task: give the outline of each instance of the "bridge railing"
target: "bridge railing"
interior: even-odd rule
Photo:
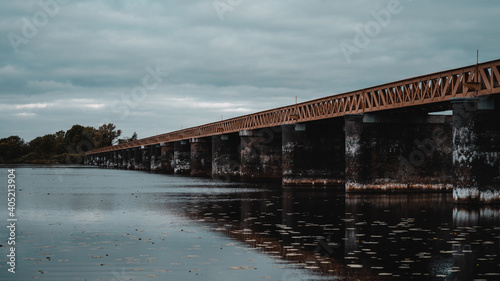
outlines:
[[[337,117],[349,114],[355,114],[444,102],[452,98],[459,97],[479,96],[500,93],[500,60],[488,62],[411,78],[351,92],[330,96],[301,103],[277,108],[185,129],[149,137],[126,143],[93,150],[86,153],[86,155],[104,152],[164,143],[183,140],[237,132],[241,130],[249,130]]]

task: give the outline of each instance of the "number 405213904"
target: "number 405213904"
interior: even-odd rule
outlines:
[[[15,174],[15,169],[9,169],[8,172],[8,208],[10,218],[15,216],[14,210],[15,211],[16,200],[15,199],[16,195]]]

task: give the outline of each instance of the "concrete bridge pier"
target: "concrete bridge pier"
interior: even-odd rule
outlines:
[[[190,176],[210,177],[212,169],[212,145],[210,136],[205,138],[194,138],[190,140],[190,167],[191,169]]]
[[[345,124],[345,191],[357,190],[363,188],[367,181],[367,164],[365,155],[366,151],[365,142],[363,136],[363,114],[358,114],[354,115],[348,115],[344,116]]]
[[[109,168],[113,167],[113,152],[107,152],[106,155],[106,167]]]
[[[100,158],[100,164],[99,166],[105,167],[106,165],[106,153],[101,153]]]
[[[128,169],[128,160],[129,154],[128,149],[124,149],[120,152],[122,152],[122,157],[121,168],[124,169]]]
[[[149,146],[141,146],[142,159],[141,168],[139,169],[148,171],[150,170],[151,160],[151,151]]]
[[[255,130],[245,130],[239,132],[240,140],[240,157],[241,161],[240,170],[240,181],[254,181],[258,180],[269,181],[280,181],[282,174],[282,158],[281,145],[282,141],[281,134],[281,128],[271,127],[273,128],[267,128]]]
[[[118,169],[122,169],[123,165],[123,158],[124,150],[118,150],[116,153],[116,159],[117,161],[115,165]]]
[[[106,153],[105,152],[101,154],[101,159],[100,163],[101,162],[100,166],[104,167],[108,166],[107,165]]]
[[[191,157],[190,155],[191,147],[188,141],[186,140],[180,140],[182,141],[178,141],[174,142],[174,162],[175,164],[174,169],[174,173],[177,174],[190,174],[191,170],[190,161],[191,163]]]
[[[150,146],[150,159],[151,157],[150,164],[150,170],[153,171],[161,171],[161,162],[162,164],[161,157],[161,148],[159,144],[155,144]]]
[[[126,165],[125,163],[125,168],[128,170],[133,170],[134,168],[134,149],[132,148],[127,148],[127,153],[126,151],[127,156]]]
[[[343,123],[336,120],[326,120],[328,121],[301,123],[282,126],[282,183],[286,186],[296,186],[300,185],[311,186],[320,186],[337,185],[344,182],[344,144]]]
[[[346,160],[346,192],[372,191],[452,191],[452,160],[451,116],[429,115],[425,113],[412,114],[404,113],[369,113],[371,114],[345,116]]]
[[[212,136],[212,179],[219,179],[225,181],[238,181],[240,177],[240,138],[237,132],[230,134],[225,134]]]
[[[453,196],[456,203],[500,203],[500,97],[495,96],[476,98],[459,98],[451,100],[453,111],[453,159],[454,177]]]
[[[169,174],[173,174],[175,165],[174,160],[174,143],[170,142],[171,143],[162,143],[160,144],[161,156],[161,169],[162,173]]]
[[[141,169],[142,161],[142,152],[140,148],[141,147],[137,147],[132,149],[133,152],[132,167],[135,170],[139,170]]]

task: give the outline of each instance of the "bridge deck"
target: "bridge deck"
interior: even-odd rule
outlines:
[[[481,96],[500,93],[500,60],[496,60],[479,64],[435,73],[402,80],[346,93],[326,97],[294,105],[286,106],[224,120],[186,129],[158,135],[118,145],[93,150],[86,153],[87,155],[142,146],[209,136],[282,125],[338,117],[349,114],[354,114],[434,104],[445,102],[452,98],[459,97]]]

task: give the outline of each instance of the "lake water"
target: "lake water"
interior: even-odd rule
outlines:
[[[450,194],[346,194],[339,189],[319,190],[284,189],[276,185],[227,183],[206,179],[80,166],[0,166],[2,221],[0,225],[0,280],[203,280],[280,280],[284,281],[319,280],[500,280],[500,209],[493,206],[475,207],[454,205]],[[8,250],[7,168],[16,168],[16,274],[8,272]]]

